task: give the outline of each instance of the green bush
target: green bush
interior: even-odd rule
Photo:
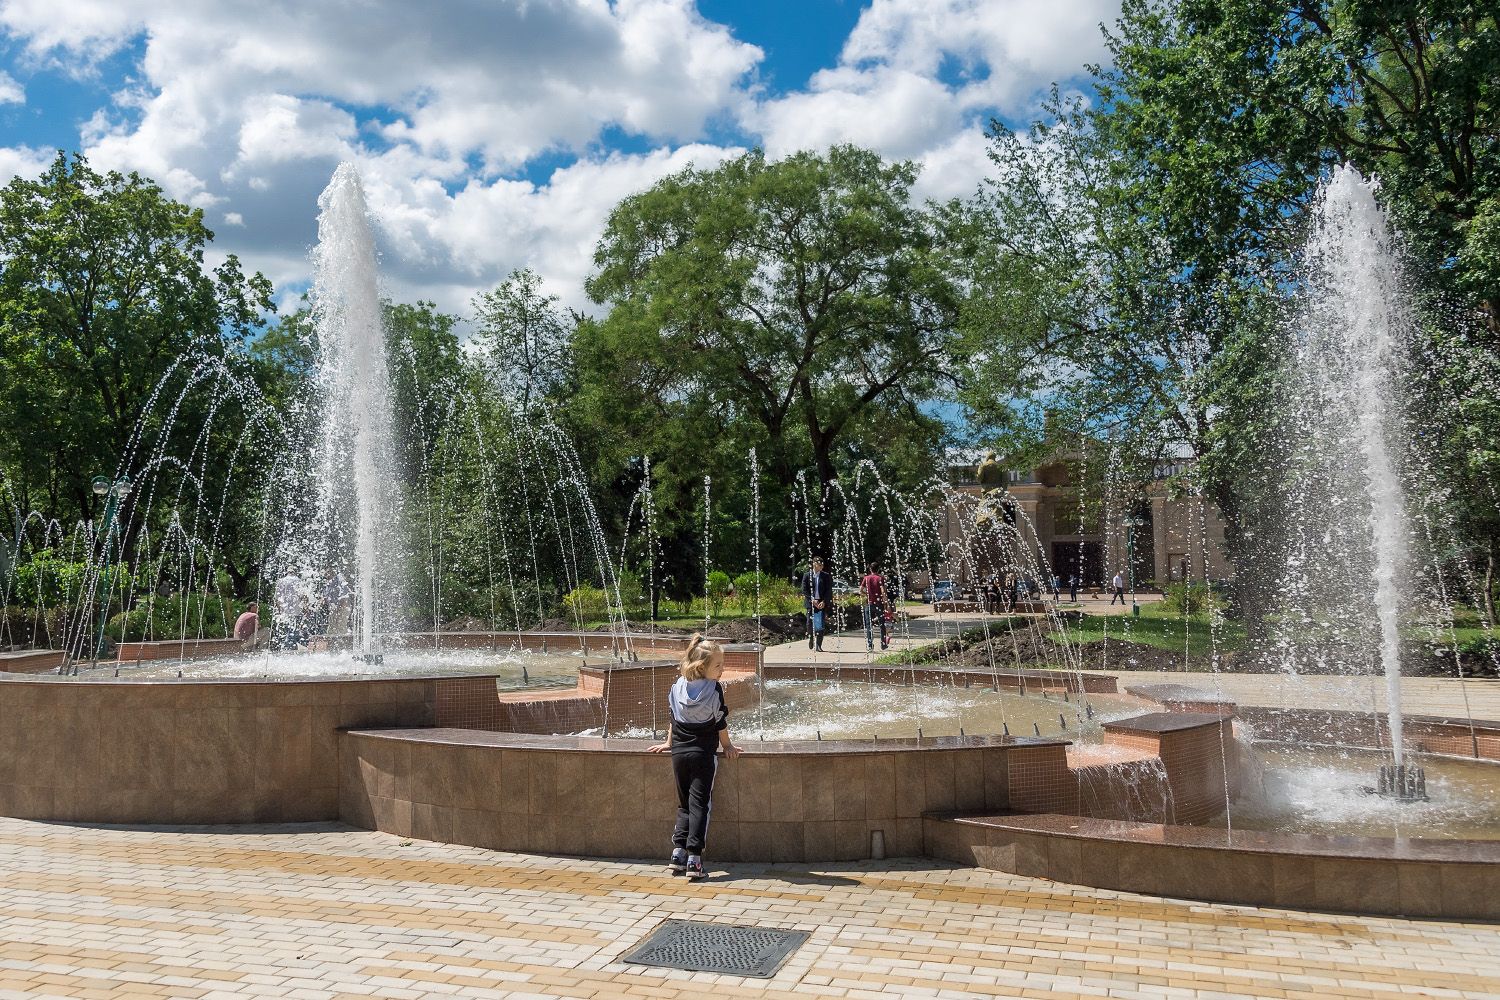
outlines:
[[[1470,656],[1490,658],[1500,654],[1500,637],[1493,635],[1482,634],[1477,636],[1462,638],[1458,643],[1458,650],[1461,654]]]
[[[1207,613],[1217,605],[1219,599],[1208,585],[1200,583],[1179,582],[1168,584],[1164,591],[1164,597],[1157,607],[1163,612],[1190,617],[1197,617]]]
[[[760,595],[761,607],[764,611],[768,578],[764,573],[748,572],[741,574],[734,579],[736,605],[741,614],[748,615],[755,613],[757,594]]]
[[[89,562],[62,559],[52,550],[44,549],[17,563],[0,581],[0,594],[7,605],[49,608],[77,603],[90,571]],[[117,595],[124,589],[132,589],[138,593],[148,589],[147,582],[151,568],[147,566],[137,570],[133,582],[130,578],[130,567],[115,563],[109,568],[108,583],[111,592]]]
[[[166,597],[150,595],[139,598],[128,612],[118,612],[111,616],[106,627],[106,635],[115,642],[128,641],[224,638],[233,634],[234,622],[242,609],[230,599],[211,594],[173,594]]]
[[[639,575],[630,571],[621,571],[618,581],[620,600],[627,618],[635,620],[649,616],[650,612],[650,598]]]
[[[731,586],[731,580],[727,573],[716,569],[708,574],[706,582],[706,593],[710,614],[717,617],[721,611]]]
[[[762,607],[769,606],[777,615],[789,615],[801,609],[802,601],[801,595],[789,580],[777,577],[769,579],[762,592]]]
[[[563,596],[564,609],[569,616],[584,621],[601,619],[607,617],[609,608],[609,599],[605,591],[588,583],[583,583]]]

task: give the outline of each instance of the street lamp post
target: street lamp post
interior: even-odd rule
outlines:
[[[105,537],[103,554],[104,560],[101,576],[101,603],[99,629],[93,657],[97,661],[103,657],[105,648],[105,634],[108,617],[109,595],[109,573],[112,561],[113,541],[117,533],[117,514],[120,501],[131,492],[131,482],[126,478],[112,480],[104,476],[97,476],[90,482],[93,493],[106,498],[103,532]]]
[[[1143,527],[1147,524],[1143,519],[1133,515],[1124,519],[1123,524],[1126,530],[1127,552],[1127,578],[1131,593],[1131,613],[1133,617],[1140,617],[1140,609],[1136,596],[1134,585],[1134,535],[1135,529]]]

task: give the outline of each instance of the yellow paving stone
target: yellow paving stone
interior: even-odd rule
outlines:
[[[1081,888],[934,863],[906,861],[828,866],[727,866],[730,880],[685,890],[652,865],[532,857],[417,842],[403,847],[393,837],[329,826],[177,830],[83,829],[0,819],[0,835],[13,846],[0,887],[0,993],[33,996],[46,975],[54,995],[219,997],[256,989],[266,996],[419,999],[431,996],[620,998],[997,997],[1380,998],[1500,995],[1500,928],[1484,925],[1351,917],[1190,903]],[[798,927],[813,935],[770,981],[623,966],[620,957],[667,917]]]

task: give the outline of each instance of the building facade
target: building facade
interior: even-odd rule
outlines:
[[[948,470],[951,490],[939,528],[945,555],[940,570],[962,587],[992,575],[1027,574],[1038,564],[1066,583],[1076,574],[1084,587],[1101,587],[1118,571],[1139,589],[1160,588],[1172,582],[1232,579],[1234,571],[1224,549],[1224,523],[1215,505],[1200,498],[1178,495],[1171,487],[1172,480],[1188,470],[1184,465],[1160,465],[1144,489],[1130,490],[1138,498],[1129,504],[1114,503],[1077,479],[1075,456],[1066,456],[1026,471],[1006,470],[991,456],[976,465],[954,465]],[[1015,531],[998,533],[984,528],[1002,517]],[[1011,540],[998,545],[997,536]]]

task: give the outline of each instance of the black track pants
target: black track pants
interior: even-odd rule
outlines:
[[[672,840],[675,847],[684,848],[689,855],[701,855],[704,849],[711,810],[711,796],[717,763],[715,754],[700,750],[672,754],[673,768],[678,790],[679,809]]]

